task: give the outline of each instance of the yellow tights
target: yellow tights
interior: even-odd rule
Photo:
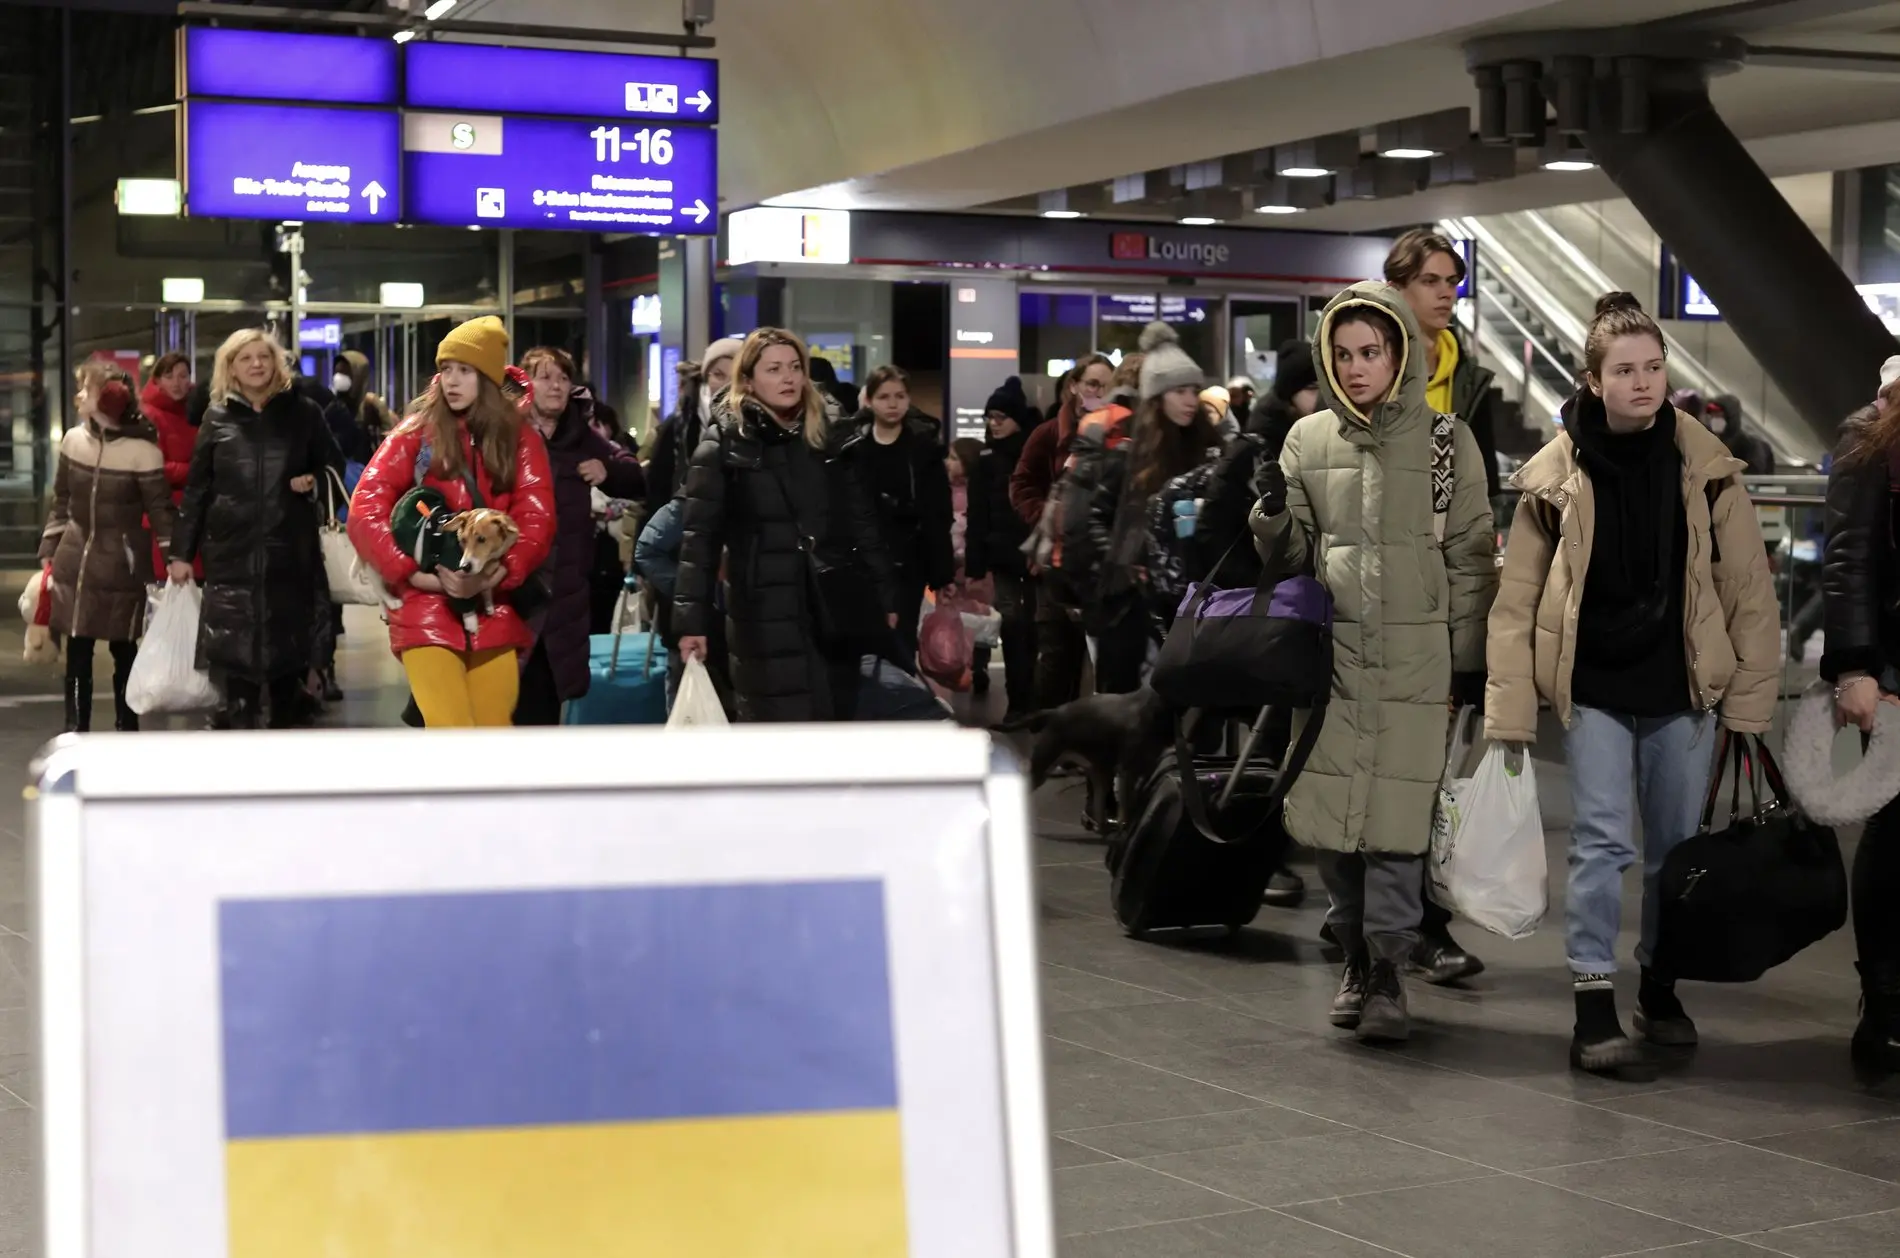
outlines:
[[[519,687],[519,667],[516,653],[511,647],[461,653],[438,646],[410,648],[400,658],[427,728],[505,727],[511,725]]]

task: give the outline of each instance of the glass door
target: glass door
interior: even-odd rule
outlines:
[[[1277,374],[1278,350],[1283,344],[1300,336],[1300,311],[1298,298],[1257,298],[1235,297],[1230,300],[1230,358],[1234,373],[1249,376],[1262,393],[1270,388]]]

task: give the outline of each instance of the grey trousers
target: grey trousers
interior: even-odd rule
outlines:
[[[1370,853],[1342,853],[1323,851],[1317,853],[1319,871],[1333,903],[1328,918],[1343,947],[1351,954],[1403,964],[1417,943],[1423,911],[1423,856]]]

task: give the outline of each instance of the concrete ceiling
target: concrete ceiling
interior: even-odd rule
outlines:
[[[1468,104],[1476,98],[1460,47],[1476,35],[1543,29],[1622,26],[1707,10],[1712,0],[1195,0],[807,0],[720,0],[712,27],[722,65],[721,186],[727,210],[771,199],[862,208],[963,209]],[[1900,75],[1762,66],[1719,79],[1712,90],[1717,107],[1772,175],[1792,175],[1900,159]],[[1503,182],[1434,188],[1413,197],[1353,202],[1272,221],[1271,227],[1352,230],[1614,196],[1602,175],[1534,172]],[[1723,15],[1753,43],[1900,53],[1900,3],[1809,0],[1787,5],[1755,0]],[[465,0],[441,25],[462,19],[663,32],[679,30],[679,0]]]

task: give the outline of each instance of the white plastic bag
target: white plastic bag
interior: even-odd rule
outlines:
[[[1470,753],[1478,717],[1476,708],[1460,711],[1434,818],[1429,867],[1432,896],[1441,906],[1490,932],[1515,940],[1534,933],[1548,910],[1548,868],[1535,779],[1528,751],[1513,751],[1500,743],[1490,743],[1472,777],[1456,777]]]
[[[194,582],[165,585],[127,682],[127,704],[138,714],[198,712],[218,706],[220,695],[208,672],[200,671],[195,667],[202,592]]]
[[[728,724],[726,714],[703,661],[696,657],[686,662],[672,711],[667,721],[666,729],[723,726]]]

